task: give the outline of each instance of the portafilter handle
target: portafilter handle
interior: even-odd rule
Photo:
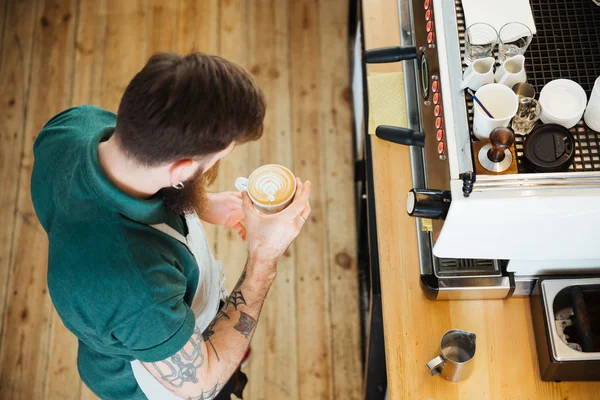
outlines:
[[[375,134],[378,138],[395,143],[408,146],[424,147],[425,139],[425,134],[422,132],[418,132],[411,129],[392,126],[381,125],[376,128]]]
[[[504,160],[505,156],[505,150],[509,148],[514,142],[514,133],[511,128],[503,127],[498,127],[491,132],[489,137],[491,146],[491,149],[488,151],[487,156],[489,160],[493,162],[498,163]]]
[[[369,64],[378,63],[386,63],[417,59],[417,52],[416,47],[410,47],[390,46],[392,47],[387,47],[363,51],[363,58],[364,62]]]

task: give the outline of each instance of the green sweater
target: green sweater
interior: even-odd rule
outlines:
[[[138,200],[122,192],[105,175],[99,163],[97,152],[99,142],[106,139],[115,131],[116,115],[100,108],[89,106],[80,106],[65,111],[52,118],[44,127],[34,145],[35,161],[31,181],[32,198],[36,213],[49,238],[48,287],[53,303],[64,325],[79,338],[78,367],[82,379],[90,389],[103,399],[145,399],[144,395],[135,381],[129,361],[136,359],[147,362],[163,360],[176,352],[190,339],[196,320],[190,308],[198,280],[197,263],[186,247],[176,240],[152,228],[148,224],[166,223],[184,235],[186,227],[181,216],[168,212],[159,199]]]

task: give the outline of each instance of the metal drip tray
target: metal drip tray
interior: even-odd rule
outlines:
[[[572,1],[556,0],[530,0],[537,32],[525,54],[528,82],[534,86],[537,97],[545,84],[555,79],[570,79],[581,85],[589,99],[595,79],[600,75],[600,8],[591,0],[576,0]],[[573,164],[569,167],[570,172],[587,171],[600,171],[600,133],[593,131],[582,120],[571,130],[575,139],[576,154]],[[465,23],[461,0],[455,0],[455,4],[461,53],[464,54]],[[515,143],[519,173],[527,173],[524,163],[523,144],[523,137],[517,135]],[[470,130],[472,131],[473,114],[472,110],[473,102],[470,94],[465,95]]]

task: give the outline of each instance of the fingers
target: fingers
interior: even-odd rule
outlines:
[[[308,203],[304,209],[302,211],[297,217],[296,221],[298,225],[300,228],[307,222],[312,210],[311,209],[310,203]]]
[[[312,210],[310,204],[310,202],[308,202],[306,206],[303,211],[302,211],[300,215],[301,215],[304,220],[308,220],[308,219],[310,215]]]
[[[250,198],[247,192],[242,192],[242,207],[245,215],[254,214],[256,214],[256,211]]]
[[[245,242],[246,239],[246,229],[243,224],[239,223],[237,223],[232,227]]]
[[[307,205],[310,196],[311,188],[311,182],[307,180],[304,184],[300,183],[300,184],[297,188],[296,194],[292,204],[283,211],[282,212],[294,218],[298,216],[304,210]]]

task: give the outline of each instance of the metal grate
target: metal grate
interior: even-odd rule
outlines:
[[[595,80],[600,74],[600,7],[590,0],[530,0],[537,31],[525,55],[528,80],[534,87],[538,96],[545,84],[552,80],[561,78],[570,79],[580,84],[589,98]],[[600,171],[600,133],[590,130],[582,120],[571,130],[576,140],[576,154],[575,159],[569,170],[574,171]],[[461,52],[464,52],[465,23],[461,0],[455,1]],[[516,142],[517,161],[520,173],[529,172],[525,169],[523,151],[523,137],[517,135]],[[471,95],[465,94],[470,128],[472,131],[473,105]]]
[[[502,276],[500,265],[497,260],[469,259],[457,259],[435,258],[435,268],[436,276],[441,277],[458,277],[481,276]]]

